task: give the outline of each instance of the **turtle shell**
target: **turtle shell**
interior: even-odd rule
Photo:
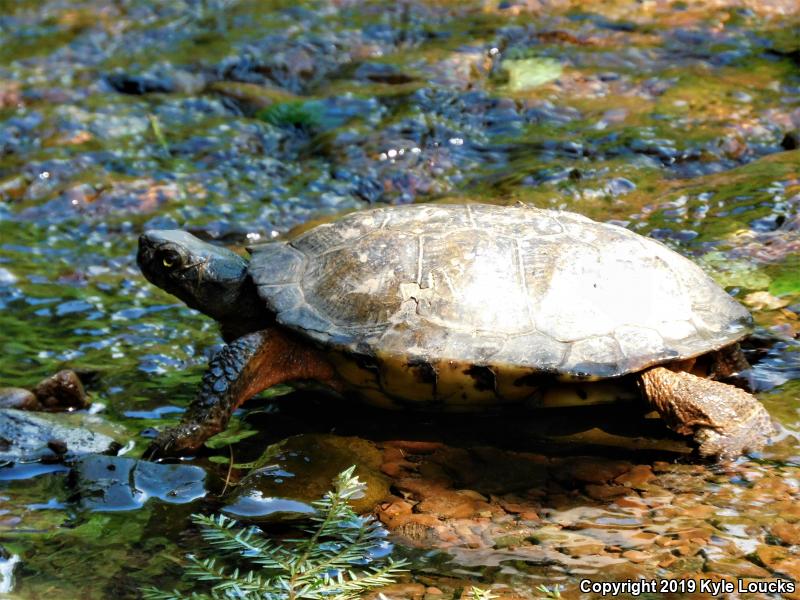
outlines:
[[[250,270],[260,295],[280,323],[331,349],[364,356],[394,356],[409,363],[479,365],[494,369],[521,368],[572,377],[612,378],[660,363],[696,356],[731,344],[750,332],[751,315],[695,264],[658,242],[615,225],[595,222],[578,214],[525,207],[429,204],[381,208],[351,214],[334,223],[321,225],[288,242],[271,243],[253,248]]]

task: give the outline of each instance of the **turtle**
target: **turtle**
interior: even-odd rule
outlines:
[[[624,382],[676,432],[691,437],[701,456],[724,460],[760,448],[775,431],[768,412],[751,393],[720,380],[748,366],[738,344],[752,329],[751,314],[693,262],[659,242],[614,224],[595,221],[576,213],[521,206],[434,203],[382,207],[354,212],[286,239],[249,247],[250,258],[180,230],[148,230],[140,236],[137,262],[146,279],[219,322],[225,345],[210,361],[198,393],[178,425],[159,434],[147,450],[152,457],[195,452],[209,437],[223,430],[235,408],[264,389],[285,382],[317,382],[339,395],[353,396],[388,409],[431,411],[481,411],[516,404],[533,407],[619,400],[613,393],[586,394],[586,388]],[[572,385],[575,393],[558,391]]]

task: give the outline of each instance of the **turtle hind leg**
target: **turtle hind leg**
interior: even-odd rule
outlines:
[[[671,428],[680,434],[692,436],[699,446],[701,456],[723,459],[733,458],[745,452],[757,450],[766,443],[775,430],[772,420],[764,407],[754,396],[736,387],[683,372],[674,372],[662,367],[656,367],[646,371],[639,376],[645,397]]]
[[[298,342],[282,331],[272,328],[244,335],[225,346],[212,358],[204,375],[199,392],[176,427],[161,432],[145,451],[144,456],[149,458],[190,453],[199,448],[205,440],[225,429],[234,410],[247,400],[264,389],[289,381],[314,379],[337,389],[338,385],[333,369],[321,353],[308,344]]]

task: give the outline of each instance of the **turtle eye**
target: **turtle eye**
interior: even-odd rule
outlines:
[[[162,264],[165,268],[170,269],[176,266],[180,263],[181,258],[179,254],[173,251],[168,250],[161,253],[161,260]]]

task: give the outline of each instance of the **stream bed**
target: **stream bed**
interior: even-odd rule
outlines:
[[[329,488],[332,476],[353,464],[370,487],[360,510],[374,513],[392,533],[396,553],[410,561],[409,573],[384,593],[390,597],[433,600],[467,597],[471,585],[489,588],[505,600],[543,598],[542,585],[568,599],[601,597],[581,589],[581,581],[682,580],[639,598],[723,598],[699,590],[700,581],[800,582],[800,5],[794,0],[604,0],[398,0],[0,0],[0,386],[28,388],[66,367],[79,373],[93,404],[91,419],[101,420],[130,458],[138,458],[156,430],[174,424],[198,387],[206,362],[222,344],[216,324],[145,281],[134,262],[138,235],[147,228],[182,228],[232,248],[269,240],[344,212],[389,204],[468,201],[572,210],[653,237],[695,261],[752,311],[757,329],[742,347],[752,367],[740,374],[780,425],[774,442],[759,453],[720,465],[700,462],[656,420],[632,418],[625,406],[513,417],[395,415],[336,401],[313,391],[273,390],[234,419],[241,443],[220,446],[189,464],[206,468],[177,482],[181,502],[162,488],[108,506],[93,500],[81,480],[100,467],[33,463],[0,468],[0,558],[15,557],[12,598],[136,598],[145,584],[171,589],[180,583],[182,557],[199,543],[188,515],[234,505],[243,473],[227,466],[252,460],[271,447],[260,490],[276,497],[314,498]],[[755,586],[728,598],[800,598],[800,589],[781,595]]]

